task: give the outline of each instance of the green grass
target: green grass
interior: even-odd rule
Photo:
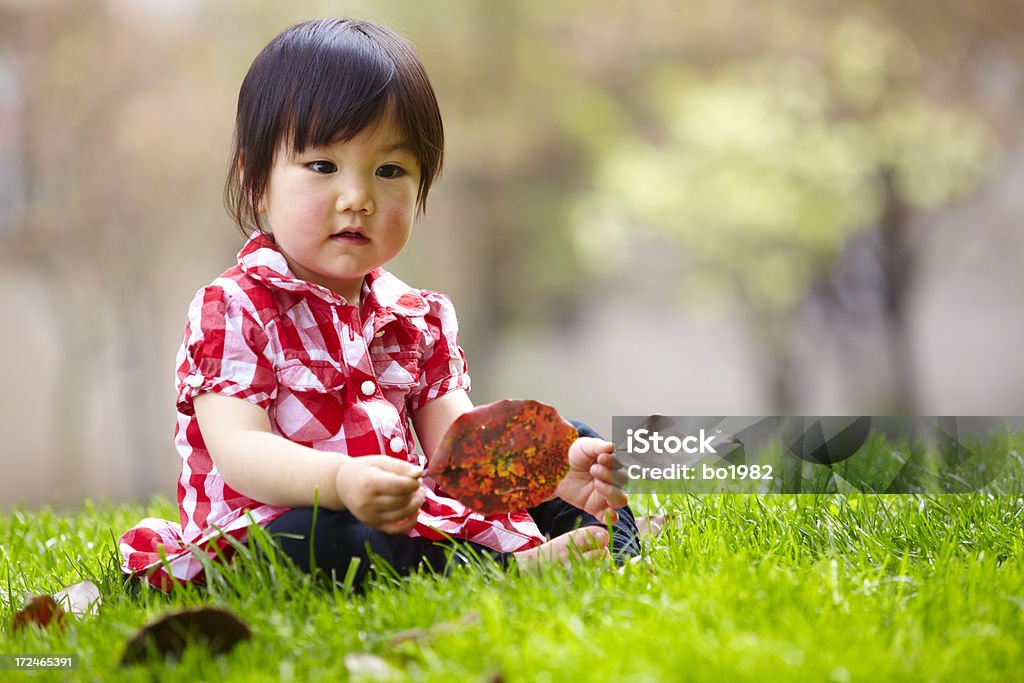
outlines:
[[[780,496],[634,497],[635,508],[658,504],[671,518],[664,532],[648,544],[646,564],[629,566],[621,573],[602,565],[556,568],[537,575],[464,568],[449,578],[413,577],[403,582],[382,581],[362,596],[331,588],[282,566],[244,560],[217,574],[209,589],[186,588],[169,598],[158,592],[123,586],[112,538],[147,514],[174,517],[173,504],[157,500],[147,506],[88,506],[72,515],[18,510],[0,518],[0,653],[80,654],[77,672],[0,673],[2,680],[345,680],[345,654],[370,651],[392,662],[403,679],[440,681],[505,679],[510,681],[621,680],[753,681],[1020,680],[1024,662],[1024,497],[980,495],[952,496]],[[251,626],[255,639],[219,659],[194,649],[181,662],[118,669],[124,644],[139,627],[174,608],[216,604],[238,613]],[[84,579],[96,581],[104,594],[100,615],[77,621],[64,631],[10,630],[10,621],[25,592],[51,592]],[[474,620],[458,629],[427,631],[420,640],[393,642],[398,632],[461,620],[471,614]]]

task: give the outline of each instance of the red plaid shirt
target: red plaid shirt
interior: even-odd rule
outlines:
[[[167,589],[176,581],[202,580],[202,565],[195,553],[231,553],[226,536],[243,539],[251,521],[264,526],[288,509],[255,501],[232,489],[222,478],[208,452],[194,414],[192,399],[204,391],[245,399],[267,410],[274,433],[312,448],[355,456],[385,454],[425,466],[425,457],[414,453],[410,415],[432,400],[471,385],[463,353],[457,343],[457,321],[450,300],[441,293],[413,289],[381,268],[365,277],[360,312],[331,290],[293,277],[284,258],[268,237],[257,233],[240,251],[237,264],[197,293],[189,309],[188,322],[177,358],[177,425],[174,439],[183,464],[177,490],[180,524],[148,517],[120,538],[125,573],[144,575],[151,584]],[[483,517],[443,494],[429,478],[425,478],[426,500],[411,535],[440,540],[447,536],[467,539],[506,553],[532,547],[544,540],[527,511]]]

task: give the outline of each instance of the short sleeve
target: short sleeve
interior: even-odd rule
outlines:
[[[245,305],[244,292],[230,297],[221,286],[211,285],[199,290],[189,308],[187,325],[177,357],[177,408],[182,414],[194,415],[193,400],[199,393],[214,392],[227,396],[241,398],[266,409],[275,396],[277,386],[273,366],[269,335],[260,323],[254,307]]]
[[[471,382],[464,354],[458,343],[458,325],[454,307],[448,297],[438,292],[422,291],[423,296],[430,308],[424,318],[426,328],[420,377],[417,385],[408,398],[409,409],[414,413],[431,401],[457,390],[469,391]]]

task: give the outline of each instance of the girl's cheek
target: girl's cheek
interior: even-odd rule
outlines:
[[[293,200],[293,206],[292,213],[299,219],[303,221],[308,221],[316,219],[322,219],[326,216],[329,216],[335,209],[335,203],[328,197],[321,197],[305,198],[295,197]]]
[[[406,195],[398,198],[394,201],[388,202],[387,207],[384,212],[390,220],[410,222],[415,215],[415,194],[410,200]]]

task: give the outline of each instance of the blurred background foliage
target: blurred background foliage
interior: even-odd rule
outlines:
[[[1024,176],[1024,5],[1014,0],[811,0],[612,3],[603,1],[267,2],[237,0],[0,0],[0,279],[10,296],[2,380],[6,396],[0,505],[16,500],[74,502],[84,495],[134,498],[171,490],[178,464],[171,445],[173,356],[191,293],[229,265],[242,240],[220,207],[236,93],[248,64],[269,39],[293,22],[317,16],[352,15],[386,24],[411,40],[433,78],[447,126],[447,166],[409,245],[392,269],[413,285],[449,292],[456,302],[478,403],[512,395],[541,398],[607,432],[613,414],[1024,414],[1021,193]]]

